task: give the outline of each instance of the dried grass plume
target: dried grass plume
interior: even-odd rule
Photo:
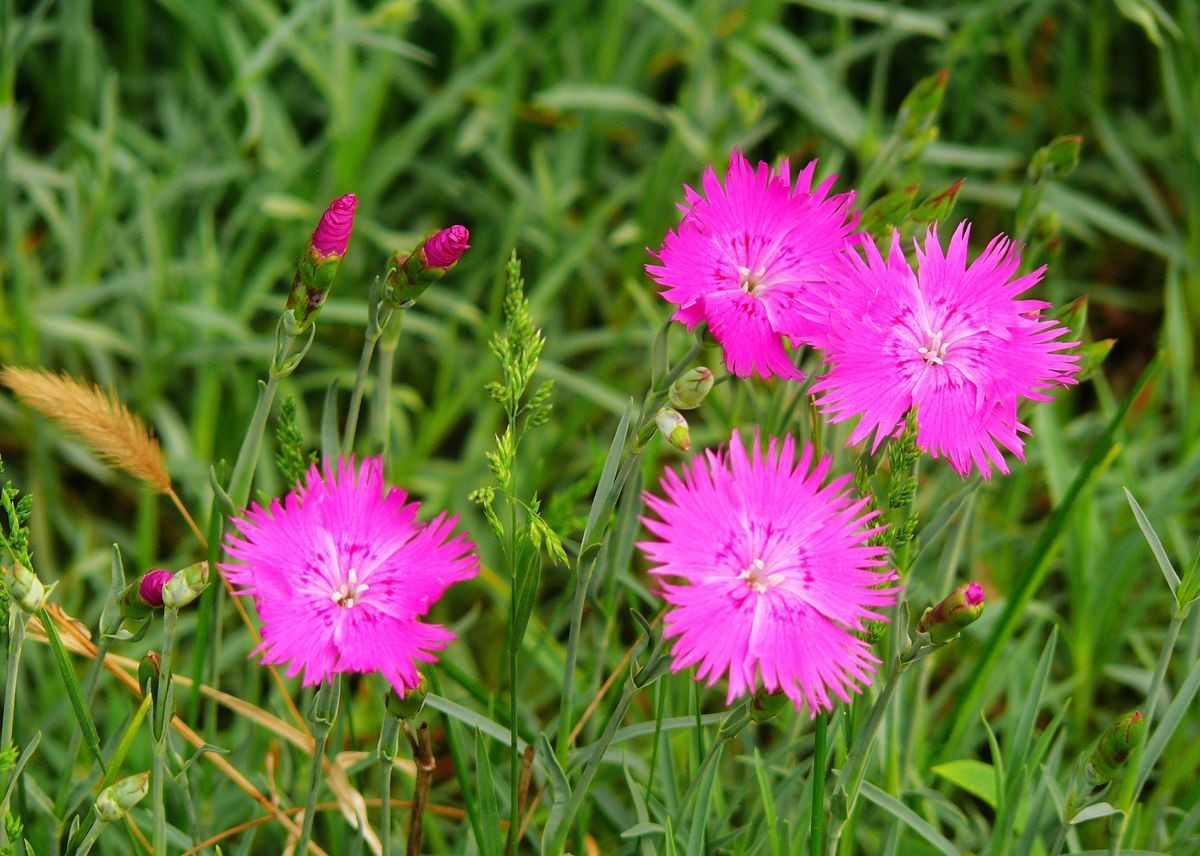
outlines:
[[[147,483],[163,493],[171,493],[172,489],[162,450],[144,422],[119,401],[96,386],[75,380],[65,373],[56,374],[47,370],[7,366],[0,370],[0,382],[12,389],[23,402],[77,435],[107,463]]]

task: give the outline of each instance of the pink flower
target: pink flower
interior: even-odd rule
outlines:
[[[886,437],[901,429],[908,408],[917,407],[917,445],[935,457],[944,457],[964,477],[974,465],[988,479],[993,464],[1002,474],[1009,471],[999,446],[1024,461],[1022,434],[1030,430],[1016,418],[1019,399],[1050,400],[1042,391],[1054,384],[1073,384],[1079,357],[1061,353],[1079,343],[1060,341],[1068,329],[1039,315],[1049,303],[1015,298],[1041,280],[1045,267],[1015,278],[1021,256],[1008,239],[998,235],[975,261],[967,265],[968,222],[959,225],[944,255],[935,230],[927,232],[924,249],[916,245],[918,272],[914,274],[903,254],[897,231],[886,263],[874,245],[866,242],[866,261],[854,252],[845,255],[830,283],[831,302],[826,331],[819,344],[826,349],[830,372],[812,388],[834,422],[862,415],[849,440],[855,444],[875,432],[872,450]]]
[[[263,640],[254,653],[262,653],[264,664],[289,663],[288,677],[303,673],[303,684],[313,685],[342,672],[379,672],[402,695],[419,684],[416,661],[434,662],[434,653],[455,637],[444,627],[419,621],[451,584],[473,577],[479,568],[472,541],[453,531],[458,519],[442,514],[426,525],[417,521],[418,505],[401,490],[384,486],[382,458],[368,458],[355,470],[354,458],[341,458],[335,472],[327,462],[324,474],[312,467],[305,483],[266,510],[254,504],[227,539],[226,550],[238,562],[220,565],[230,581],[241,588],[239,594],[252,595],[263,624]]]
[[[469,230],[465,226],[455,225],[441,230],[426,240],[423,249],[426,266],[430,267],[447,268],[455,264],[458,260],[469,247]]]
[[[353,227],[354,215],[358,202],[357,197],[352,193],[333,200],[323,215],[311,238],[311,249],[320,256],[343,256],[347,249]]]
[[[139,595],[146,605],[156,608],[163,606],[163,588],[167,581],[173,576],[172,572],[162,569],[154,569],[142,576],[139,585]]]
[[[813,448],[806,446],[797,463],[793,438],[769,442],[764,455],[757,435],[749,457],[736,430],[726,453],[708,452],[685,466],[681,476],[668,470],[661,484],[665,499],[647,493],[645,502],[658,519],[642,519],[657,539],[638,544],[654,566],[650,573],[681,581],[663,583],[663,598],[674,607],[665,616],[666,636],[673,639],[674,672],[699,663],[696,679],[711,685],[721,676],[728,675],[727,703],[756,689],[759,676],[768,691],[783,691],[799,710],[803,701],[811,715],[833,708],[830,693],[845,702],[869,682],[874,658],[868,643],[854,633],[864,631],[864,620],[887,620],[873,608],[886,608],[896,601],[895,573],[871,570],[885,564],[886,548],[865,543],[878,529],[863,528],[874,515],[864,513],[867,500],[852,498],[849,474],[822,486],[832,463],[827,456],[813,466]]]
[[[836,178],[828,179],[814,191],[810,189],[817,161],[809,162],[792,185],[786,159],[776,174],[762,161],[754,169],[739,151],[733,151],[723,188],[710,165],[703,177],[704,196],[685,186],[684,217],[676,230],[668,233],[656,257],[662,264],[646,266],[647,273],[663,287],[662,296],[679,307],[672,317],[691,329],[704,320],[724,350],[727,368],[735,375],[803,379],[782,343],[785,335],[796,344],[806,340],[811,321],[808,309],[810,288],[823,280],[822,267],[832,262],[856,233],[857,214],[852,213],[853,192],[826,198]]]

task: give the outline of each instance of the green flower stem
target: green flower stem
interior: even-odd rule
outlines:
[[[401,720],[390,712],[386,712],[378,746],[381,787],[381,814],[379,834],[382,856],[391,856],[391,790],[394,760],[396,756]]]
[[[869,714],[868,719],[856,733],[845,763],[837,778],[833,791],[837,808],[832,841],[835,846],[842,834],[854,806],[865,775],[866,765],[873,747],[874,737],[895,694],[900,678],[910,665],[936,647],[929,643],[925,635],[921,635],[899,656],[894,659],[886,682]]]
[[[152,838],[153,852],[164,856],[167,852],[167,830],[164,794],[168,747],[168,732],[167,725],[171,716],[171,662],[179,610],[167,607],[163,614],[163,642],[157,686],[154,693],[153,748],[151,785],[152,791]]]
[[[702,758],[701,762],[692,776],[688,788],[679,804],[678,813],[685,811],[696,794],[710,766],[717,761],[726,744],[738,736],[750,721],[748,709],[749,700],[730,711],[726,718],[720,725],[712,743]]]
[[[603,501],[599,493],[594,495],[588,518],[598,520],[597,533],[586,533],[598,541],[602,540],[608,525],[608,519],[619,500],[628,475],[640,460],[641,450],[652,437],[655,429],[655,413],[665,398],[670,387],[691,365],[703,350],[702,336],[704,331],[701,326],[689,351],[646,394],[631,432],[618,454],[624,458],[612,490]],[[562,685],[561,701],[555,749],[560,763],[565,767],[574,720],[573,711],[574,677],[584,609],[598,551],[589,551],[586,544],[582,544],[573,569],[575,585]]]
[[[24,641],[27,618],[24,612],[14,603],[10,603],[8,617],[8,646],[3,707],[3,718],[0,722],[0,752],[11,747],[17,688],[21,655]],[[0,794],[7,792],[10,775],[6,772],[0,779]],[[9,803],[5,799],[0,806],[0,821],[7,816]],[[1,821],[0,824],[0,844],[7,844],[7,836]]]
[[[814,751],[812,765],[812,798],[810,820],[809,856],[823,856],[826,836],[825,791],[825,780],[827,767],[829,714],[819,713],[814,720]]]
[[[75,856],[88,856],[92,848],[103,830],[107,825],[92,813],[92,822],[87,832],[77,847],[73,852]]]
[[[355,381],[350,401],[342,443],[343,450],[347,452],[352,451],[356,436],[358,420],[371,362],[376,346],[392,318],[394,311],[392,307],[380,302],[380,287],[377,279],[368,296],[369,316]]]
[[[340,676],[336,676],[330,682],[321,684],[314,698],[309,718],[309,722],[314,739],[310,777],[301,835],[295,849],[295,856],[306,856],[311,836],[324,756],[329,735],[337,715],[340,699],[341,683]]]
[[[260,451],[263,436],[280,380],[290,375],[309,350],[315,335],[315,326],[311,325],[307,328],[308,335],[297,349],[296,344],[301,331],[295,327],[293,311],[287,310],[280,318],[277,324],[275,336],[275,351],[267,381],[260,391],[255,411],[242,442],[229,483],[228,494],[235,508],[243,508],[249,499],[251,486]]]
[[[384,326],[379,346],[379,354],[376,364],[376,385],[371,414],[371,435],[377,451],[386,456],[390,443],[391,397],[396,353],[405,315],[401,313],[395,313],[388,324]]]
[[[1142,738],[1128,760],[1125,774],[1121,779],[1119,791],[1112,801],[1113,806],[1125,809],[1113,832],[1110,844],[1110,853],[1115,855],[1120,852],[1124,836],[1127,830],[1133,805],[1137,802],[1144,782],[1139,782],[1141,762],[1150,733],[1158,699],[1165,681],[1166,672],[1178,640],[1182,625],[1187,616],[1187,609],[1177,609],[1173,614],[1165,635],[1147,693],[1144,714],[1145,725]]]

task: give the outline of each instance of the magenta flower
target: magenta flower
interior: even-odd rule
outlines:
[[[1043,390],[1054,384],[1074,384],[1079,356],[1061,353],[1079,343],[1059,340],[1069,330],[1039,313],[1050,304],[1036,300],[1015,298],[1041,280],[1045,267],[1015,278],[1021,255],[1007,238],[998,235],[975,261],[967,265],[968,223],[962,222],[944,254],[934,229],[928,231],[923,249],[916,243],[918,271],[915,275],[904,257],[898,232],[894,236],[886,263],[874,245],[866,242],[866,260],[855,253],[845,254],[830,284],[832,300],[825,332],[819,343],[827,352],[828,374],[812,387],[834,422],[862,415],[849,440],[854,444],[875,433],[872,450],[887,436],[901,430],[908,409],[917,407],[917,445],[935,457],[945,457],[959,474],[967,475],[974,464],[987,479],[993,465],[1003,474],[1009,471],[999,446],[1024,461],[1022,435],[1030,430],[1016,418],[1019,399],[1050,400]]]
[[[470,236],[467,227],[460,225],[456,225],[441,230],[426,240],[422,248],[427,267],[447,268],[456,263],[466,250],[470,248],[468,241]]]
[[[789,165],[785,159],[777,174],[761,161],[755,169],[738,150],[732,153],[724,188],[710,165],[703,177],[704,196],[685,186],[684,216],[676,231],[668,232],[656,257],[662,264],[646,266],[647,273],[663,287],[662,296],[679,307],[672,317],[691,329],[704,320],[724,350],[727,368],[735,375],[803,379],[782,343],[786,335],[796,344],[806,342],[811,325],[809,290],[823,280],[822,268],[833,261],[855,234],[857,214],[852,212],[853,192],[826,198],[836,176],[810,191],[817,161],[810,162],[791,183]]]
[[[311,249],[320,256],[343,256],[347,249],[353,227],[355,210],[358,203],[357,197],[352,193],[338,198],[332,201],[323,215],[311,238]]]
[[[796,460],[794,439],[770,440],[764,455],[757,435],[749,456],[735,430],[727,453],[708,452],[685,466],[681,476],[667,470],[661,484],[665,499],[647,493],[645,502],[658,519],[642,519],[656,538],[637,545],[655,565],[650,573],[681,581],[663,583],[663,598],[674,607],[665,616],[665,636],[674,638],[672,671],[700,664],[696,677],[711,686],[722,675],[728,676],[727,703],[756,689],[758,677],[769,692],[783,691],[799,710],[804,702],[812,715],[833,708],[830,693],[845,702],[869,680],[875,658],[868,643],[855,634],[865,629],[865,620],[887,620],[877,609],[893,605],[897,591],[894,572],[872,570],[885,565],[886,548],[866,543],[880,528],[865,528],[874,515],[864,512],[868,500],[851,497],[849,474],[821,486],[832,465],[828,456],[814,465],[811,445]]]
[[[156,608],[163,607],[163,589],[168,580],[173,576],[172,572],[162,569],[154,569],[143,575],[139,583],[139,595],[146,605]]]
[[[418,504],[408,501],[404,491],[384,486],[382,458],[365,459],[356,470],[353,458],[341,458],[334,473],[328,462],[323,474],[314,465],[305,482],[281,501],[275,499],[268,510],[254,504],[227,539],[226,550],[237,562],[220,566],[241,595],[252,595],[262,621],[263,640],[254,653],[262,653],[264,664],[289,663],[288,677],[303,673],[303,684],[313,685],[342,672],[379,672],[401,695],[420,684],[416,661],[434,662],[436,652],[455,637],[447,628],[419,621],[451,584],[473,577],[479,568],[472,541],[453,531],[458,519],[441,514],[426,525],[417,521]]]

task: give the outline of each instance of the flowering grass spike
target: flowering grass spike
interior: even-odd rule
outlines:
[[[303,674],[303,684],[313,685],[342,672],[379,672],[401,695],[420,684],[416,661],[429,662],[454,636],[447,628],[419,621],[451,584],[473,577],[479,568],[472,541],[454,530],[458,519],[441,514],[426,525],[417,521],[418,505],[401,490],[384,486],[382,458],[368,458],[356,467],[353,458],[342,458],[335,467],[311,468],[304,484],[266,509],[254,504],[227,539],[226,552],[237,561],[220,566],[242,595],[252,595],[263,623],[263,640],[254,653],[262,653],[264,664],[289,663],[288,676]]]
[[[976,260],[967,265],[969,225],[964,221],[955,232],[944,253],[934,228],[927,233],[924,248],[916,243],[917,273],[908,264],[896,231],[886,261],[872,243],[865,243],[866,259],[855,253],[846,253],[831,279],[826,331],[818,344],[825,349],[829,372],[812,388],[835,423],[861,415],[849,442],[858,443],[874,433],[873,449],[902,427],[908,409],[917,407],[917,446],[935,457],[945,457],[956,471],[965,476],[975,467],[988,479],[993,466],[1003,474],[1009,471],[1000,447],[1024,461],[1022,435],[1031,431],[1016,418],[1019,400],[1050,401],[1044,390],[1055,384],[1074,384],[1079,356],[1063,352],[1079,343],[1060,341],[1069,329],[1040,315],[1049,303],[1016,297],[1040,281],[1045,267],[1017,277],[1021,254],[1005,236],[996,236]]]
[[[894,572],[875,570],[885,564],[886,548],[866,543],[878,528],[864,528],[873,516],[865,512],[867,500],[852,498],[849,474],[822,486],[833,462],[827,457],[816,462],[810,445],[797,458],[794,439],[771,440],[764,451],[757,436],[748,455],[736,430],[726,453],[707,452],[683,468],[682,476],[668,470],[661,484],[665,498],[647,494],[645,502],[658,519],[643,519],[655,539],[638,544],[654,566],[650,573],[673,580],[663,584],[663,596],[673,608],[665,615],[666,637],[674,638],[672,670],[679,671],[699,663],[696,679],[712,684],[727,674],[729,702],[756,689],[759,679],[768,691],[783,691],[798,709],[807,704],[810,716],[833,707],[831,695],[846,702],[868,682],[876,658],[859,635],[868,620],[887,620],[880,611],[895,603]]]
[[[647,273],[663,287],[662,296],[679,307],[672,318],[692,328],[704,320],[724,350],[726,366],[734,375],[804,379],[784,347],[784,336],[798,344],[807,342],[812,326],[809,290],[824,280],[823,267],[833,262],[856,234],[857,213],[852,212],[853,193],[828,196],[836,176],[810,191],[817,161],[810,162],[792,181],[786,159],[776,173],[761,161],[755,169],[739,151],[733,151],[723,187],[711,166],[702,177],[703,195],[685,186],[684,216],[677,229],[668,233],[656,256],[661,263],[646,265]]]

